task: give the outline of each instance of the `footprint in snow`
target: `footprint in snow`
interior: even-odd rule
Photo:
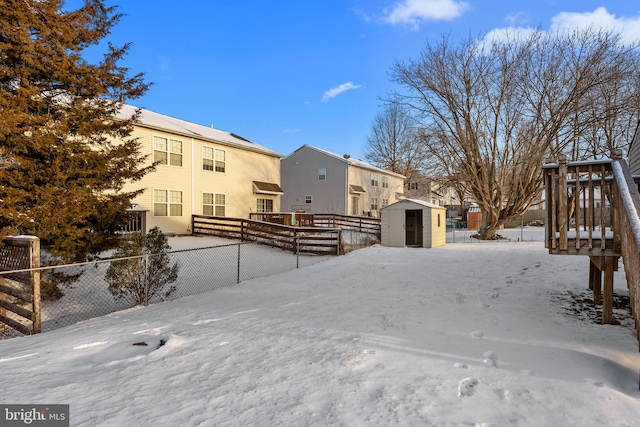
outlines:
[[[485,335],[484,331],[480,330],[478,330],[471,332],[471,334],[472,338],[482,340],[480,339],[484,339],[484,335]]]
[[[497,368],[498,366],[498,358],[497,354],[491,351],[484,353],[484,362],[485,364],[493,366]]]
[[[110,346],[103,349],[98,353],[90,355],[89,358],[93,363],[102,364],[107,364],[122,361],[133,358],[136,358],[148,355],[162,347],[169,341],[169,337],[147,336],[138,336],[136,340],[132,340],[114,343]]]
[[[496,389],[492,390],[494,391],[500,400],[504,401],[508,401],[510,398],[510,391],[507,389]]]
[[[477,388],[479,384],[479,380],[473,377],[469,377],[464,379],[459,382],[458,393],[458,397],[468,397],[473,395],[477,393]]]

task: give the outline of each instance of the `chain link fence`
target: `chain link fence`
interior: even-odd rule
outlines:
[[[188,249],[167,251],[169,266],[178,265],[177,276],[173,282],[154,287],[153,281],[147,279],[153,276],[154,258],[164,255],[158,254],[103,260],[78,264],[40,268],[42,286],[50,288],[43,295],[58,295],[55,299],[43,299],[41,307],[42,331],[44,332],[139,305],[159,303],[231,286],[246,280],[273,275],[320,262],[332,257],[296,254],[247,242]],[[111,289],[107,277],[110,267],[113,274],[124,276],[133,272],[143,274],[123,277],[123,281],[133,290],[124,296]],[[0,333],[0,339],[22,335],[15,330],[5,327]],[[0,272],[1,277],[11,272]]]
[[[507,242],[539,242],[543,243],[545,240],[545,232],[544,223],[534,223],[526,224],[524,222],[517,226],[499,229],[496,233],[498,237],[494,240],[485,241],[477,239],[475,236],[478,234],[478,230],[470,230],[466,228],[459,228],[458,224],[447,228],[446,244],[465,243],[485,243],[494,241]]]

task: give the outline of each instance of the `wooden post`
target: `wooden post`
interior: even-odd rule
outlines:
[[[40,240],[36,237],[29,240],[29,262],[31,270],[30,275],[30,283],[31,281],[33,300],[32,305],[33,319],[32,317],[33,325],[33,333],[41,333],[41,295],[40,288],[41,284],[40,259]],[[36,268],[39,270],[32,270]]]
[[[7,302],[6,299],[7,301],[6,295],[2,291],[0,288],[0,319],[2,319],[6,317],[7,313],[7,311],[2,305],[3,302]],[[2,331],[8,327],[2,323],[0,323],[0,331]],[[4,285],[4,276],[0,276],[0,285]]]
[[[619,252],[621,249],[621,238],[620,215],[620,208],[621,210],[618,185],[616,180],[614,180],[612,186],[612,190],[611,194],[612,200],[613,220],[611,226],[613,230],[613,249]]]
[[[559,184],[558,192],[559,196],[558,219],[559,233],[560,231],[559,249],[562,251],[567,251],[568,247],[568,217],[567,194],[567,161],[566,156],[562,155],[559,159]]]
[[[580,251],[580,194],[581,190],[580,183],[580,166],[576,164],[575,182],[576,180],[575,189],[575,196],[573,197],[574,209],[575,227],[576,231],[575,244],[576,250]]]
[[[551,203],[550,210],[551,210],[550,214],[549,233],[552,237],[550,249],[556,250],[558,246],[557,241],[556,232],[558,231],[557,212],[558,189],[556,183],[556,175],[554,169],[550,170],[551,174],[550,180],[551,188],[549,200],[549,203]]]
[[[593,293],[593,302],[596,304],[601,304],[602,302],[601,294],[602,290],[602,257],[590,257],[590,263],[589,286]]]
[[[593,232],[595,219],[594,218],[594,207],[595,203],[594,198],[593,175],[593,166],[589,165],[589,178],[588,186],[589,190],[588,205],[588,231],[589,235],[588,242],[588,249],[591,250],[593,249]]]
[[[602,317],[602,324],[611,324],[613,320],[613,292],[614,270],[614,264],[617,260],[617,257],[613,256],[606,256],[605,259],[604,282],[604,293]]]
[[[600,195],[600,223],[601,245],[600,249],[604,251],[606,247],[606,223],[604,213],[605,209],[606,193],[605,168],[603,164],[601,164],[600,169],[601,174]]]

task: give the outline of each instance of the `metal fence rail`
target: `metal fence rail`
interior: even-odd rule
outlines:
[[[297,254],[298,255],[249,242],[244,242],[193,249],[176,250],[167,252],[171,265],[177,262],[179,266],[177,280],[154,294],[148,294],[143,304],[152,304],[198,294],[234,285],[246,280],[280,273],[320,262],[330,257]],[[129,308],[135,305],[128,301],[114,296],[109,290],[109,284],[105,278],[110,265],[116,262],[129,261],[147,263],[158,254],[133,257],[101,260],[70,265],[42,267],[38,268],[44,282],[53,280],[62,276],[78,276],[76,280],[68,284],[61,284],[57,286],[64,295],[56,300],[43,300],[41,307],[41,319],[43,332],[69,325],[85,320]],[[0,333],[0,339],[19,336],[18,332],[6,326]],[[0,277],[17,273],[15,271],[0,272]]]

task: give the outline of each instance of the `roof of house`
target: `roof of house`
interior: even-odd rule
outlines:
[[[260,153],[275,157],[282,157],[282,154],[276,152],[268,148],[248,140],[235,134],[225,131],[179,119],[144,109],[125,104],[124,103],[118,115],[119,118],[127,118],[132,116],[136,110],[140,110],[140,117],[137,126],[168,132],[191,138],[196,138],[200,140],[243,149]]]
[[[410,199],[406,198],[398,201],[390,205],[381,208],[381,210],[385,209],[391,206],[403,203],[412,203],[421,205],[426,207],[439,209],[446,210],[446,208],[432,203],[427,202],[423,200],[415,199]]]
[[[302,149],[305,148],[311,149],[322,153],[344,162],[348,165],[356,166],[365,169],[394,176],[403,179],[407,178],[402,175],[370,164],[361,160],[350,158],[352,157],[344,157],[348,155],[340,155],[306,144],[287,156],[284,158],[287,158]]]

